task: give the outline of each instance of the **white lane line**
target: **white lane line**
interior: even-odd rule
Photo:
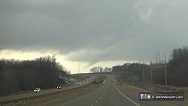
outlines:
[[[62,106],[66,105],[70,103],[72,103],[87,97],[91,95],[92,94],[96,93],[100,88],[101,90],[103,86],[100,86],[98,89],[93,92],[90,93],[84,96],[73,100],[66,103],[57,105],[58,106]]]
[[[133,103],[138,106],[140,106],[140,105],[132,100],[126,96],[120,91],[119,90],[116,86],[115,83],[114,85],[119,93],[127,99]]]

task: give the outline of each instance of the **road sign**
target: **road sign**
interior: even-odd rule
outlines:
[[[138,81],[138,76],[134,75],[133,78],[134,81]]]

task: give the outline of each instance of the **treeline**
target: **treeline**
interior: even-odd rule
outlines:
[[[2,59],[0,61],[0,95],[4,95],[9,94],[15,92],[21,91],[32,90],[37,87],[41,88],[42,89],[51,88],[55,87],[60,84],[64,84],[65,83],[63,79],[63,78],[67,78],[70,76],[69,75],[65,69],[58,63],[56,61],[55,57],[52,57],[49,56],[45,57],[41,57],[37,59],[33,60],[27,60],[19,61],[21,60],[16,60],[10,59],[12,60]]]
[[[171,85],[184,86],[188,86],[188,46],[187,48],[186,46],[181,48],[175,49],[173,50],[171,55],[171,59],[169,60],[168,75],[168,83]]]
[[[113,68],[113,72],[117,72],[121,73],[119,75],[120,79],[121,79],[126,82],[131,84],[138,85],[152,84],[156,84],[165,85],[165,65],[164,63],[148,65],[149,64],[133,63],[129,64],[125,63],[124,65],[120,66],[114,66]]]
[[[114,66],[112,68],[112,72],[118,72],[119,74],[120,79],[128,83],[139,85],[143,85],[143,82],[149,84],[152,82],[150,75],[150,66],[146,64],[136,63],[126,63],[122,65]],[[144,76],[144,78],[142,77]],[[143,74],[144,72],[144,75]]]
[[[112,69],[108,67],[102,68],[101,66],[99,67],[94,67],[90,69],[90,72],[93,73],[97,73],[110,72],[112,71]]]
[[[119,72],[120,74],[119,76],[122,80],[132,84],[138,85],[149,84],[157,84],[164,85],[166,84],[165,79],[166,78],[167,78],[167,85],[182,86],[188,86],[188,47],[184,47],[182,48],[174,49],[171,54],[171,57],[167,63],[158,63],[152,64],[152,63],[148,65],[149,64],[133,63],[130,64],[128,63],[123,64],[125,65],[113,66],[112,71],[115,72]],[[165,74],[165,65],[166,67],[166,75]],[[168,76],[166,77],[164,76]]]

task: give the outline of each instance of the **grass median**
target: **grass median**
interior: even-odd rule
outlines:
[[[57,92],[49,94],[39,96],[35,97],[26,98],[12,101],[10,101],[0,104],[0,106],[13,106],[11,105],[18,106],[27,106],[25,105],[30,106],[51,106],[60,104],[68,102],[83,96],[88,94],[92,92],[101,86],[101,84],[94,84],[92,83],[90,84],[76,88],[62,91]]]

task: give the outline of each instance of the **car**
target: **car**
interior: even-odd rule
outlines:
[[[41,92],[41,89],[39,88],[35,88],[34,91],[34,93]]]
[[[114,80],[110,81],[113,82],[113,81]]]
[[[60,89],[61,89],[61,86],[58,86],[55,88]]]

